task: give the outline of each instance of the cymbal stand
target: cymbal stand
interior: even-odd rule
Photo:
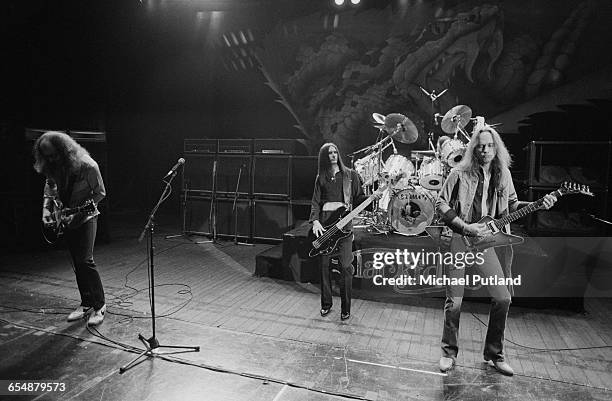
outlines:
[[[465,130],[459,127],[458,128],[458,132],[460,132],[468,142],[471,140],[470,136],[468,135],[467,134]],[[455,138],[457,135],[457,133],[455,133]]]
[[[432,128],[433,127],[438,125],[437,118],[442,117],[437,113],[434,112],[434,105],[438,98],[439,98],[448,91],[448,87],[438,94],[437,95],[435,89],[430,92],[419,86],[423,93],[430,98],[431,102],[431,113],[433,120]],[[433,144],[433,140],[434,134],[433,129],[428,134],[430,138],[429,141],[431,147]],[[432,147],[433,150],[436,151],[436,147]],[[437,152],[435,157],[438,158]]]

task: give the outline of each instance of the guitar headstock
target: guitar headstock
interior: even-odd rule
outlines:
[[[590,190],[589,186],[583,184],[579,184],[574,182],[564,182],[557,191],[561,196],[571,194],[581,194],[589,196],[595,196]]]

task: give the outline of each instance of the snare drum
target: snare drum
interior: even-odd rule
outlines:
[[[427,226],[431,224],[435,214],[435,197],[427,190],[420,187],[414,187],[414,188],[402,190],[394,194],[389,204],[389,221],[393,228],[399,233],[409,235],[417,235],[423,232]]]
[[[394,183],[393,187],[402,189],[410,187],[410,179],[415,172],[414,164],[404,156],[397,154],[392,154],[385,163],[384,167],[384,171]]]
[[[465,152],[466,146],[463,142],[457,139],[449,139],[442,144],[441,149],[441,160],[451,167],[456,167],[461,161]]]
[[[446,170],[443,164],[439,159],[426,157],[420,165],[419,173],[418,171],[420,185],[425,188],[431,190],[441,190],[446,174]]]

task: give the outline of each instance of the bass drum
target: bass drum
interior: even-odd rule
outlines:
[[[424,188],[418,187],[403,190],[394,194],[388,206],[388,213],[390,224],[398,233],[408,235],[417,235],[423,232],[427,226],[431,225],[435,214],[435,198],[433,194]]]
[[[422,187],[426,189],[433,190],[441,190],[446,174],[445,173],[445,168],[443,164],[439,159],[435,158],[425,158],[422,163],[419,170],[419,182]]]

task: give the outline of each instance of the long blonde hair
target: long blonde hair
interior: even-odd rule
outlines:
[[[33,146],[32,152],[34,160],[34,169],[39,173],[43,174],[56,180],[60,179],[59,174],[61,173],[50,164],[41,152],[41,143],[46,141],[53,146],[66,167],[73,172],[79,170],[82,166],[84,157],[89,156],[89,152],[75,141],[72,137],[62,132],[48,131],[39,137],[35,142]]]
[[[465,171],[469,171],[475,174],[480,166],[478,155],[475,150],[479,142],[479,138],[481,134],[487,132],[491,134],[495,145],[496,153],[494,158],[491,163],[491,176],[493,187],[500,190],[501,178],[503,171],[510,168],[512,164],[512,158],[499,133],[491,125],[485,124],[473,133],[469,142],[462,160],[459,164],[458,168]]]

